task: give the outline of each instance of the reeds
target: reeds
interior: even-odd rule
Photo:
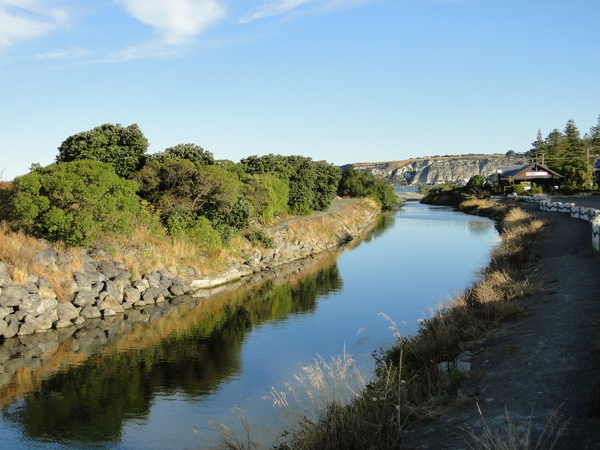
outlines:
[[[569,421],[560,417],[559,409],[553,410],[547,418],[546,423],[543,429],[536,438],[533,431],[533,421],[531,416],[524,424],[519,424],[514,421],[507,409],[505,410],[506,426],[504,430],[495,429],[490,426],[484,417],[480,407],[477,405],[483,426],[482,433],[479,435],[472,431],[467,431],[474,445],[470,447],[479,450],[551,450],[555,448],[559,439],[567,428]]]

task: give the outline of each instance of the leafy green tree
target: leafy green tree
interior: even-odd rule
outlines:
[[[466,192],[471,195],[477,198],[488,198],[491,194],[491,186],[483,175],[475,175],[469,179],[465,187]]]
[[[83,160],[66,163],[55,164],[42,168],[14,180],[12,200],[13,212],[20,226],[34,235],[53,241],[62,241],[72,246],[87,245],[95,239],[108,234],[121,234],[133,232],[135,221],[143,218],[144,212],[136,192],[138,185],[133,181],[124,179],[116,175],[110,164]]]
[[[211,165],[215,163],[214,157],[212,153],[193,143],[189,143],[187,144],[179,144],[173,147],[169,147],[163,152],[159,152],[154,154],[148,155],[147,160],[152,161],[165,162],[169,160],[178,159],[185,159],[190,161],[197,165]]]
[[[370,197],[374,199],[381,205],[382,209],[387,210],[394,208],[399,203],[394,191],[393,187],[383,181],[372,176],[370,173],[358,171],[351,167],[344,170],[338,188],[338,195],[345,197],[354,197],[359,198]]]
[[[390,185],[384,181],[380,179],[374,179],[373,186],[372,184],[370,196],[376,200],[381,206],[383,210],[388,210],[392,209],[398,205],[398,199],[394,192],[394,188]]]
[[[271,223],[276,214],[286,213],[289,197],[289,185],[284,181],[271,174],[260,174],[256,175],[250,175],[248,179],[244,184],[244,196],[248,201],[251,207],[253,216],[257,218],[263,224],[267,224]]]
[[[368,183],[369,185],[369,177],[367,173],[358,171],[351,166],[343,171],[338,190],[338,195],[345,197],[351,197],[360,198],[367,197],[369,194]]]
[[[307,215],[311,213],[315,202],[316,174],[310,158],[299,156],[289,156],[287,159],[290,173],[289,182],[289,196],[288,205],[292,213],[297,214]]]
[[[241,183],[235,174],[215,165],[197,165],[186,159],[174,159],[163,162],[150,161],[140,171],[133,175],[140,187],[138,192],[141,197],[149,202],[158,210],[163,223],[171,234],[180,229],[192,229],[197,218],[202,217],[209,219],[213,227],[219,230],[225,241],[229,233],[229,227],[237,228],[243,226],[248,222],[248,214],[241,199]]]
[[[241,160],[240,163],[246,173],[251,175],[264,174],[271,174],[287,182],[289,186],[289,193],[288,208],[290,212],[297,214],[308,214],[314,210],[324,210],[328,208],[333,200],[341,174],[340,169],[323,161],[314,162],[311,158],[297,155],[287,156],[269,154],[261,157],[255,155]]]
[[[592,173],[591,165],[582,159],[574,159],[562,166],[561,171],[564,176],[565,175],[567,187],[575,189],[589,189],[593,178]]]
[[[337,195],[338,186],[341,179],[342,173],[340,168],[324,161],[318,161],[313,163],[316,174],[315,181],[315,196],[312,208],[318,211],[322,211],[327,210]]]
[[[289,157],[278,155],[271,154],[267,155],[261,156],[254,155],[240,160],[240,163],[247,174],[255,175],[256,174],[264,174],[268,173],[273,174],[285,180],[290,180],[291,172]]]
[[[89,160],[103,162],[111,164],[118,176],[127,177],[143,165],[148,145],[148,141],[136,124],[124,127],[119,124],[104,124],[87,131],[78,133],[67,138],[60,146],[56,162],[60,163],[81,160]]]
[[[188,160],[181,159],[179,160],[169,160],[163,163],[156,161],[151,161],[135,174],[134,178],[139,184],[139,195],[157,208],[163,215],[175,210],[191,212],[203,215],[210,209],[230,209],[237,200],[240,188],[240,183],[236,176],[216,166],[198,166]]]

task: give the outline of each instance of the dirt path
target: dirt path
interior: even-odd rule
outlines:
[[[546,292],[523,300],[526,315],[505,325],[486,340],[472,357],[471,381],[463,388],[461,400],[439,420],[407,432],[403,447],[426,449],[461,449],[476,448],[475,441],[466,430],[482,435],[482,418],[478,410],[478,405],[490,430],[505,433],[507,428],[506,410],[521,436],[525,434],[527,423],[531,423],[532,448],[546,425],[548,419],[555,411],[563,423],[568,420],[567,428],[555,447],[559,449],[600,449],[600,418],[588,415],[595,385],[600,382],[600,257],[592,250],[590,224],[561,213],[539,211],[536,204],[528,204],[523,206],[549,222],[542,240],[534,244],[531,259],[531,277],[543,282]],[[600,207],[600,198],[578,202],[572,197],[567,201],[589,206]],[[593,344],[596,339],[598,343],[596,350]],[[538,448],[549,448],[547,443]]]

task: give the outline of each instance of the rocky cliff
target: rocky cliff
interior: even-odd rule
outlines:
[[[494,178],[500,166],[523,164],[527,162],[523,154],[508,155],[476,155],[428,157],[397,161],[373,163],[359,163],[349,164],[343,167],[352,167],[357,170],[369,172],[376,177],[386,179],[392,184],[413,186],[420,185],[459,184],[475,175],[482,175],[490,178]]]

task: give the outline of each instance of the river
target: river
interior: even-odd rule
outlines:
[[[0,448],[80,448],[165,449],[198,448],[209,445],[217,435],[209,420],[235,427],[239,424],[231,410],[239,406],[244,410],[255,439],[271,443],[285,422],[284,414],[265,399],[273,387],[280,390],[319,355],[327,360],[345,352],[353,355],[367,378],[372,367],[372,352],[393,342],[394,336],[381,312],[393,319],[404,336],[416,331],[419,319],[430,317],[432,310],[458,290],[465,288],[488,261],[489,251],[499,238],[492,221],[455,212],[448,208],[409,203],[393,214],[384,216],[364,240],[264,277],[257,283],[225,288],[209,299],[184,298],[162,308],[131,313],[128,318],[92,327],[4,341],[0,348]]]

